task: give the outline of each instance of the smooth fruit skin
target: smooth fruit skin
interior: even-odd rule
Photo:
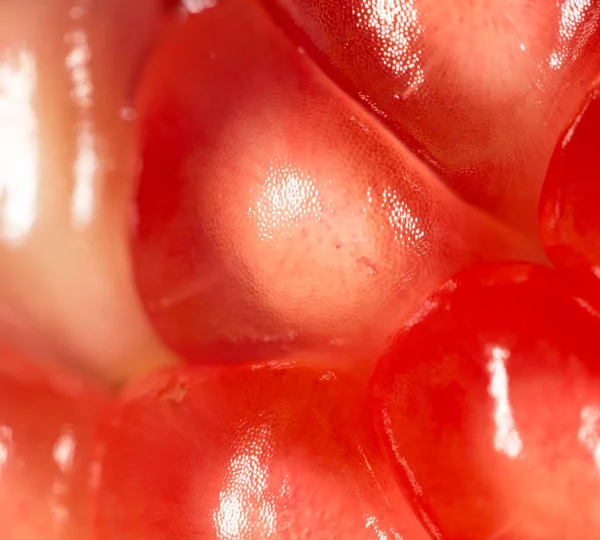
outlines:
[[[540,202],[540,235],[546,252],[550,260],[560,269],[569,273],[575,278],[599,288],[600,270],[600,87],[595,87],[587,97],[581,110],[568,127],[557,144],[554,155],[548,170]]]
[[[554,270],[524,263],[495,263],[472,268],[458,274],[435,292],[400,334],[378,366],[371,387],[375,426],[417,508],[430,518],[433,529],[447,539],[476,540],[512,538],[542,540],[590,540],[600,538],[600,365],[598,358],[599,314],[582,298],[575,296]]]
[[[455,196],[401,143],[325,77],[306,53],[292,44],[254,0],[222,0],[215,7],[190,16],[150,60],[141,83],[137,101],[141,130],[141,169],[135,199],[136,225],[131,244],[137,288],[152,323],[165,342],[187,360],[201,362],[208,357],[223,361],[276,358],[302,350],[341,352],[346,364],[367,364],[385,339],[435,285],[459,269],[485,259],[528,257],[529,251],[516,236]]]
[[[141,66],[170,26],[176,26],[163,7],[163,0],[3,0],[0,4],[0,297],[1,309],[2,342],[35,356],[60,362],[91,377],[116,385],[152,366],[162,365],[160,346],[146,320],[132,283],[127,241],[131,187],[137,164],[134,148],[136,135],[131,99]]]
[[[328,540],[397,538],[420,540],[429,538],[407,503],[368,433],[368,424],[362,422],[355,384],[331,372],[257,365],[250,367],[198,367],[152,374],[125,393],[102,433],[105,446],[97,510],[97,540],[143,539],[148,540],[225,539],[229,540],[298,539]]]

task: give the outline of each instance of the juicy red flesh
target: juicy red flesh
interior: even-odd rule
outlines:
[[[541,212],[542,235],[551,260],[575,280],[569,286],[555,271],[523,263],[497,263],[460,273],[418,308],[421,299],[448,274],[482,259],[537,257],[534,249],[495,218],[530,233],[542,177],[557,134],[599,70],[599,3],[595,0],[526,1],[512,0],[264,0],[188,0],[197,12],[180,28],[163,11],[182,8],[177,0],[0,0],[0,341],[49,355],[113,384],[172,360],[146,322],[131,283],[127,231],[131,217],[137,284],[156,329],[185,359],[209,361],[274,357],[273,364],[193,367],[151,374],[115,399],[98,438],[95,427],[107,401],[92,388],[0,349],[0,537],[15,540],[295,539],[596,540],[600,535],[598,472],[600,468],[600,381],[596,357],[600,314],[574,290],[597,271],[596,161],[598,94],[558,147],[548,175]],[[140,158],[142,169],[134,215],[128,213],[132,173]],[[400,327],[366,394],[367,376],[385,342]],[[134,152],[139,115],[141,157]],[[29,210],[16,212],[26,189]],[[146,55],[161,45],[144,71]]]
[[[266,366],[197,368],[153,374],[127,391],[114,410],[104,431],[105,451],[98,503],[98,540],[112,540],[117,538],[172,539],[226,538],[230,539],[361,538],[399,537],[409,540],[426,540],[428,536],[401,495],[376,446],[364,417],[356,383],[334,373]]]
[[[92,508],[93,466],[98,421],[105,405],[105,399],[100,393],[71,377],[42,369],[3,348],[0,352],[0,525],[2,538],[6,540],[87,540],[92,538]]]
[[[540,233],[544,247],[549,258],[559,269],[567,271],[577,280],[588,283],[597,289],[600,276],[600,89],[594,89],[586,99],[584,106],[558,142],[546,178],[540,204]]]
[[[143,165],[137,195],[137,225],[132,244],[136,278],[141,297],[158,332],[180,354],[190,360],[258,358],[303,350],[342,350],[348,364],[357,360],[352,355],[373,359],[383,341],[434,285],[460,268],[484,259],[533,256],[518,237],[453,195],[424,164],[330,82],[307,55],[295,47],[252,0],[225,0],[190,19],[151,61],[143,79],[138,103],[142,133]]]
[[[264,0],[288,33],[317,57],[331,77],[379,117],[430,164],[451,187],[469,202],[485,209],[532,235],[536,232],[537,203],[545,169],[557,136],[596,73],[600,62],[600,5],[596,2],[508,0],[389,0]]]
[[[378,365],[372,387],[374,412],[378,431],[396,465],[398,475],[413,495],[416,506],[429,515],[444,538],[476,539],[491,538],[595,539],[600,535],[598,504],[600,500],[600,369],[597,337],[600,333],[600,314],[575,295],[555,271],[522,263],[499,263],[473,268],[456,275],[427,300]]]

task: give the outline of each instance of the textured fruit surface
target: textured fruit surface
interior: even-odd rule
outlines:
[[[545,169],[557,137],[600,66],[600,4],[594,0],[570,0],[548,1],[515,0],[264,0],[288,33],[295,36],[298,42],[319,57],[323,66],[332,77],[376,114],[425,158],[450,186],[468,201],[487,210],[534,236],[536,228],[537,203]]]
[[[142,133],[142,169],[137,196],[137,228],[132,244],[137,284],[148,312],[161,336],[184,357],[194,360],[209,356],[223,359],[274,356],[291,349],[340,348],[369,356],[427,291],[458,269],[483,259],[531,255],[513,235],[453,195],[413,154],[330,82],[303,51],[292,45],[256,3],[248,0],[225,0],[193,17],[154,55],[143,79],[138,103]]]
[[[553,540],[572,538],[591,540],[600,536],[598,509],[600,498],[600,370],[597,339],[600,329],[600,316],[584,300],[573,295],[555,271],[542,267],[518,263],[497,263],[475,267],[458,274],[431,296],[411,323],[398,336],[394,344],[378,366],[372,388],[377,429],[404,483],[413,493],[415,505],[429,515],[445,539],[519,538]]]
[[[216,538],[235,540],[312,538],[325,540],[399,538],[407,540],[425,540],[429,537],[398,490],[362,419],[354,383],[333,373],[302,369],[275,368],[269,365],[248,367],[197,368],[153,374],[126,392],[104,431],[105,448],[98,504],[98,540],[141,538],[146,540]]]
[[[106,401],[101,394],[70,376],[48,371],[33,364],[2,347],[0,351],[0,525],[2,538],[6,540],[87,540],[91,538],[93,463],[97,425]]]
[[[572,278],[591,283],[595,282],[596,289],[600,278],[600,89],[594,89],[586,99],[582,109],[557,144],[546,178],[540,204],[540,232],[543,244],[549,258],[557,267],[572,274]]]

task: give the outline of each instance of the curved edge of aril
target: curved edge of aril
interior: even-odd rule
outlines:
[[[597,82],[582,101],[578,112],[568,123],[557,143],[546,176],[540,202],[539,215],[539,230],[543,246],[549,258],[557,269],[568,275],[598,301],[600,293],[600,215],[597,202],[600,196],[600,162],[599,158],[600,140],[600,86]]]
[[[138,219],[132,245],[136,281],[141,298],[157,332],[178,354],[191,361],[250,359],[317,352],[348,358],[354,351],[361,351],[350,363],[367,364],[391,332],[438,282],[464,266],[490,258],[535,257],[521,239],[481,211],[461,201],[406,147],[330,80],[305,53],[291,42],[256,2],[229,0],[191,17],[150,61],[138,94],[144,163],[137,190]]]
[[[433,293],[402,331],[378,364],[370,387],[371,405],[379,436],[395,466],[396,476],[411,494],[416,508],[428,516],[444,538],[476,539],[503,536],[557,540],[569,537],[593,540],[600,532],[596,510],[600,495],[598,480],[597,442],[600,438],[600,368],[597,362],[597,337],[600,331],[600,313],[556,270],[520,262],[477,265],[459,273]]]
[[[417,540],[429,538],[396,485],[363,418],[364,408],[359,406],[361,389],[347,376],[308,368],[281,368],[257,365],[250,367],[192,367],[152,374],[126,390],[104,427],[103,471],[98,494],[96,523],[98,540],[142,537],[148,540],[203,537],[248,538],[379,538],[382,534]]]

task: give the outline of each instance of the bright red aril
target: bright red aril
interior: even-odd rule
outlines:
[[[68,375],[49,371],[1,347],[0,352],[0,527],[2,540],[89,540],[92,536],[92,500],[96,430],[100,416],[106,404],[106,399],[101,393]]]
[[[600,288],[600,88],[595,88],[585,100],[583,107],[558,142],[545,181],[540,204],[540,233],[543,245],[549,258],[558,268],[567,272],[575,279],[590,284],[595,288]]]
[[[483,259],[532,255],[516,236],[451,193],[422,162],[331,82],[305,53],[292,44],[254,0],[225,0],[191,18],[152,59],[142,81],[139,99],[143,165],[137,193],[137,228],[132,244],[137,285],[152,322],[165,341],[185,358],[197,361],[210,357],[219,360],[277,357],[290,350],[341,350],[347,365],[371,359],[387,336],[435,284],[458,269]]]
[[[597,1],[465,0],[264,0],[288,33],[317,58],[329,75],[374,113],[428,162],[452,188],[469,202],[486,210],[532,235],[536,233],[537,201],[552,148],[563,124],[576,109],[583,94],[600,66],[600,6]]]
[[[402,538],[406,540],[425,540],[429,537],[400,493],[365,424],[355,382],[332,372],[264,366],[199,367],[152,374],[125,393],[103,432],[105,447],[98,505],[97,540],[132,539],[157,540],[215,538],[232,539],[353,539]]]
[[[471,540],[502,538],[594,540],[600,536],[600,367],[598,360],[598,337],[600,333],[600,315],[583,299],[574,295],[555,270],[521,263],[493,263],[461,272],[434,293],[400,334],[378,366],[372,388],[376,426],[401,479],[413,494],[415,505],[428,516],[443,538]]]

